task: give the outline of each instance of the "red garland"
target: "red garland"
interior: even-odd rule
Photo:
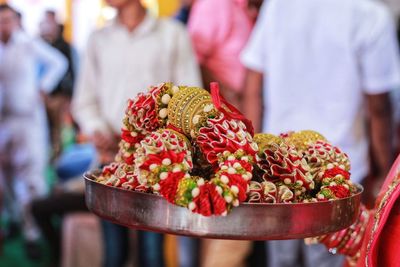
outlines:
[[[160,189],[159,191],[162,196],[166,198],[168,202],[173,203],[175,203],[175,199],[176,193],[178,189],[179,181],[184,177],[185,173],[181,172],[169,172],[167,178],[164,180],[160,180],[159,185],[160,183]]]
[[[226,202],[224,198],[217,192],[216,187],[214,184],[207,184],[211,202],[213,203],[212,208],[213,208],[212,213],[216,215],[220,215],[224,213],[226,210]]]
[[[323,178],[333,178],[337,175],[342,175],[345,179],[349,180],[350,178],[350,174],[349,172],[338,167],[333,167],[333,168],[326,170],[323,175]]]
[[[111,175],[115,173],[119,166],[119,164],[117,163],[111,163],[111,164],[104,166],[102,171],[102,175],[107,176],[107,175]]]
[[[128,157],[123,157],[124,162],[129,165],[133,165],[134,163],[135,158],[133,154]]]
[[[212,214],[211,210],[212,211],[210,199],[210,194],[208,184],[199,187],[200,192],[198,196],[197,197],[193,199],[193,201],[196,205],[195,210],[194,208],[193,212],[198,213],[204,216],[211,216]]]
[[[132,136],[131,131],[125,129],[121,129],[121,139],[128,143],[132,145],[133,144],[139,143],[144,137],[144,135],[134,132],[138,135],[134,136]]]
[[[239,140],[237,136],[229,136],[230,133],[234,133],[238,129],[233,129],[230,124],[231,122],[238,123],[235,121],[231,121],[224,117],[222,118],[208,119],[208,127],[203,127],[199,130],[199,134],[196,140],[196,142],[207,160],[210,164],[215,165],[218,161],[218,155],[226,151],[234,153],[240,149],[244,151],[246,155],[250,156],[254,156],[256,153],[255,149],[251,147],[251,141],[246,140],[246,142]],[[228,129],[221,125],[227,125],[230,127]]]
[[[328,187],[337,198],[342,198],[349,197],[350,195],[350,190],[345,187],[342,185],[336,185],[334,186],[330,186]]]
[[[187,153],[188,152],[184,151],[177,153],[171,150],[167,150],[169,151],[164,151],[159,154],[150,154],[147,156],[148,158],[141,166],[140,164],[140,169],[146,170],[149,171],[149,169],[150,165],[155,164],[160,166],[162,163],[163,159],[169,158],[171,160],[171,164],[175,164],[175,163],[179,164],[183,162],[185,157]],[[191,166],[191,161],[189,163]]]
[[[129,100],[128,104],[128,108],[126,114],[128,115],[129,121],[135,128],[146,131],[151,132],[159,128],[160,126],[158,119],[158,115],[156,109],[156,104],[151,94],[139,94],[135,100]],[[140,113],[146,114],[139,116]]]

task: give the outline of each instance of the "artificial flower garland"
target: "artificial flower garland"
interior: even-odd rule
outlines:
[[[325,201],[349,196],[355,190],[350,181],[348,156],[327,142],[323,136],[313,131],[290,132],[277,136],[269,134],[254,134],[251,124],[240,112],[221,97],[216,83],[211,83],[211,93],[198,87],[177,86],[170,83],[163,83],[129,101],[126,109],[116,162],[104,167],[98,181],[110,186],[162,195],[169,202],[187,208],[193,212],[206,216],[215,215],[225,215],[234,207],[239,206],[241,202],[277,203]]]

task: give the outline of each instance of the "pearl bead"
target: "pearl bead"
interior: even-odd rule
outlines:
[[[178,86],[173,86],[171,89],[173,94],[175,94],[179,92],[180,90]]]
[[[198,124],[201,117],[199,116],[201,115],[195,115],[192,120],[192,121],[194,124]]]
[[[231,155],[227,158],[230,162],[231,161],[235,160],[235,156]]]
[[[160,190],[160,186],[157,182],[153,187],[153,190],[158,191]]]
[[[151,164],[149,167],[150,171],[156,170],[155,169],[159,166],[157,164]]]
[[[166,158],[162,160],[162,164],[167,166],[171,164],[172,163],[171,160],[172,159]]]
[[[222,175],[221,178],[221,182],[225,184],[228,184],[229,183],[229,179],[226,175]]]
[[[200,193],[200,189],[197,187],[193,189],[191,193],[193,198],[196,198]]]
[[[284,181],[285,184],[290,184],[291,183],[291,179],[287,178],[285,178]]]
[[[177,166],[173,168],[172,172],[176,173],[181,171],[181,168],[178,166]]]
[[[232,185],[231,188],[232,193],[237,194],[239,193],[239,189],[236,185]]]
[[[196,204],[194,202],[190,202],[188,206],[189,210],[193,211],[196,207]]]
[[[161,101],[163,104],[167,105],[169,102],[171,98],[172,97],[168,94],[166,94],[162,96]]]
[[[206,105],[203,110],[203,111],[207,113],[208,112],[209,112],[213,109],[213,105],[211,104],[207,105]]]
[[[197,185],[200,186],[204,185],[205,183],[204,179],[202,178],[201,178],[197,181]]]
[[[236,172],[236,170],[234,168],[230,167],[229,167],[227,172],[229,173],[227,174],[235,174]]]
[[[160,110],[159,113],[159,117],[163,119],[167,117],[168,113],[168,110],[165,108],[164,108]]]
[[[242,167],[240,163],[238,162],[237,162],[233,164],[233,167],[236,169],[238,169]]]
[[[216,186],[216,190],[220,196],[221,194],[222,196],[223,191],[221,187],[220,186]]]
[[[224,198],[227,203],[231,203],[233,200],[232,196],[228,196],[230,195],[224,197]]]
[[[164,172],[160,173],[160,178],[161,180],[165,180],[168,176],[168,173],[167,172]]]

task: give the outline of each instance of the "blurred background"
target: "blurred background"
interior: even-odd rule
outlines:
[[[150,85],[165,81],[206,87],[210,81],[219,81],[225,97],[253,119],[252,111],[245,99],[251,99],[252,77],[264,74],[263,64],[248,60],[241,54],[246,47],[247,55],[257,50],[256,44],[264,29],[268,29],[268,19],[280,16],[272,14],[274,0],[73,0],[0,0],[0,266],[8,267],[53,266],[75,267],[120,266],[180,266],[185,267],[206,266],[291,266],[326,266],[317,263],[307,263],[307,252],[299,248],[285,247],[284,253],[294,255],[296,265],[284,265],[271,260],[269,244],[264,242],[242,242],[202,240],[132,231],[103,222],[88,212],[85,205],[81,175],[87,170],[97,168],[111,162],[118,148],[119,133],[126,99],[131,98]],[[320,13],[337,8],[338,15],[350,10],[360,10],[360,19],[353,25],[349,16],[349,24],[328,28],[333,33],[318,37],[322,42],[348,43],[339,32],[351,32],[357,27],[365,27],[360,31],[369,42],[354,53],[354,57],[377,45],[367,58],[375,69],[364,73],[360,81],[377,78],[370,88],[355,88],[354,108],[369,114],[365,136],[372,141],[365,158],[370,168],[361,174],[368,193],[364,201],[372,206],[377,188],[398,150],[399,92],[398,22],[400,15],[400,0],[375,1],[355,0],[362,7],[339,5],[329,8],[333,1],[328,1]],[[266,123],[257,122],[255,128],[267,130]],[[364,102],[364,96],[379,95],[379,99],[374,98]],[[390,129],[380,133],[380,138],[374,138],[378,129]],[[365,61],[361,58],[355,63],[356,69]],[[262,8],[267,2],[271,2],[271,8]],[[386,92],[390,100],[389,106],[385,100]],[[309,25],[309,33],[317,22]],[[292,1],[287,1],[284,5],[290,6]]]

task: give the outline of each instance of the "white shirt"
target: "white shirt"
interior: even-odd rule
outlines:
[[[13,32],[10,40],[5,44],[0,41],[0,87],[2,103],[2,109],[5,114],[23,116],[30,115],[34,111],[42,107],[39,91],[40,89],[47,93],[53,90],[64,74],[67,68],[67,61],[62,54],[40,39],[34,39],[30,37],[25,33],[21,31]],[[39,80],[39,64],[44,64],[45,71]]]
[[[251,38],[242,55],[242,61],[247,67],[264,73],[264,105],[266,109],[263,123],[264,131],[276,134],[290,130],[312,129],[320,132],[349,155],[352,165],[352,179],[359,182],[368,172],[368,145],[365,125],[364,94],[377,94],[386,92],[400,84],[399,50],[397,45],[394,24],[386,8],[380,3],[370,0],[271,0],[264,4]]]
[[[145,19],[133,32],[129,32],[126,28],[115,21],[111,25],[94,32],[89,39],[87,49],[72,105],[74,116],[84,133],[91,135],[95,130],[111,133],[119,133],[122,125],[122,121],[127,100],[135,97],[140,92],[144,92],[151,85],[156,85],[161,82],[173,82],[177,84],[197,86],[201,84],[199,72],[188,36],[183,26],[174,21],[167,19],[158,20],[147,14]]]

